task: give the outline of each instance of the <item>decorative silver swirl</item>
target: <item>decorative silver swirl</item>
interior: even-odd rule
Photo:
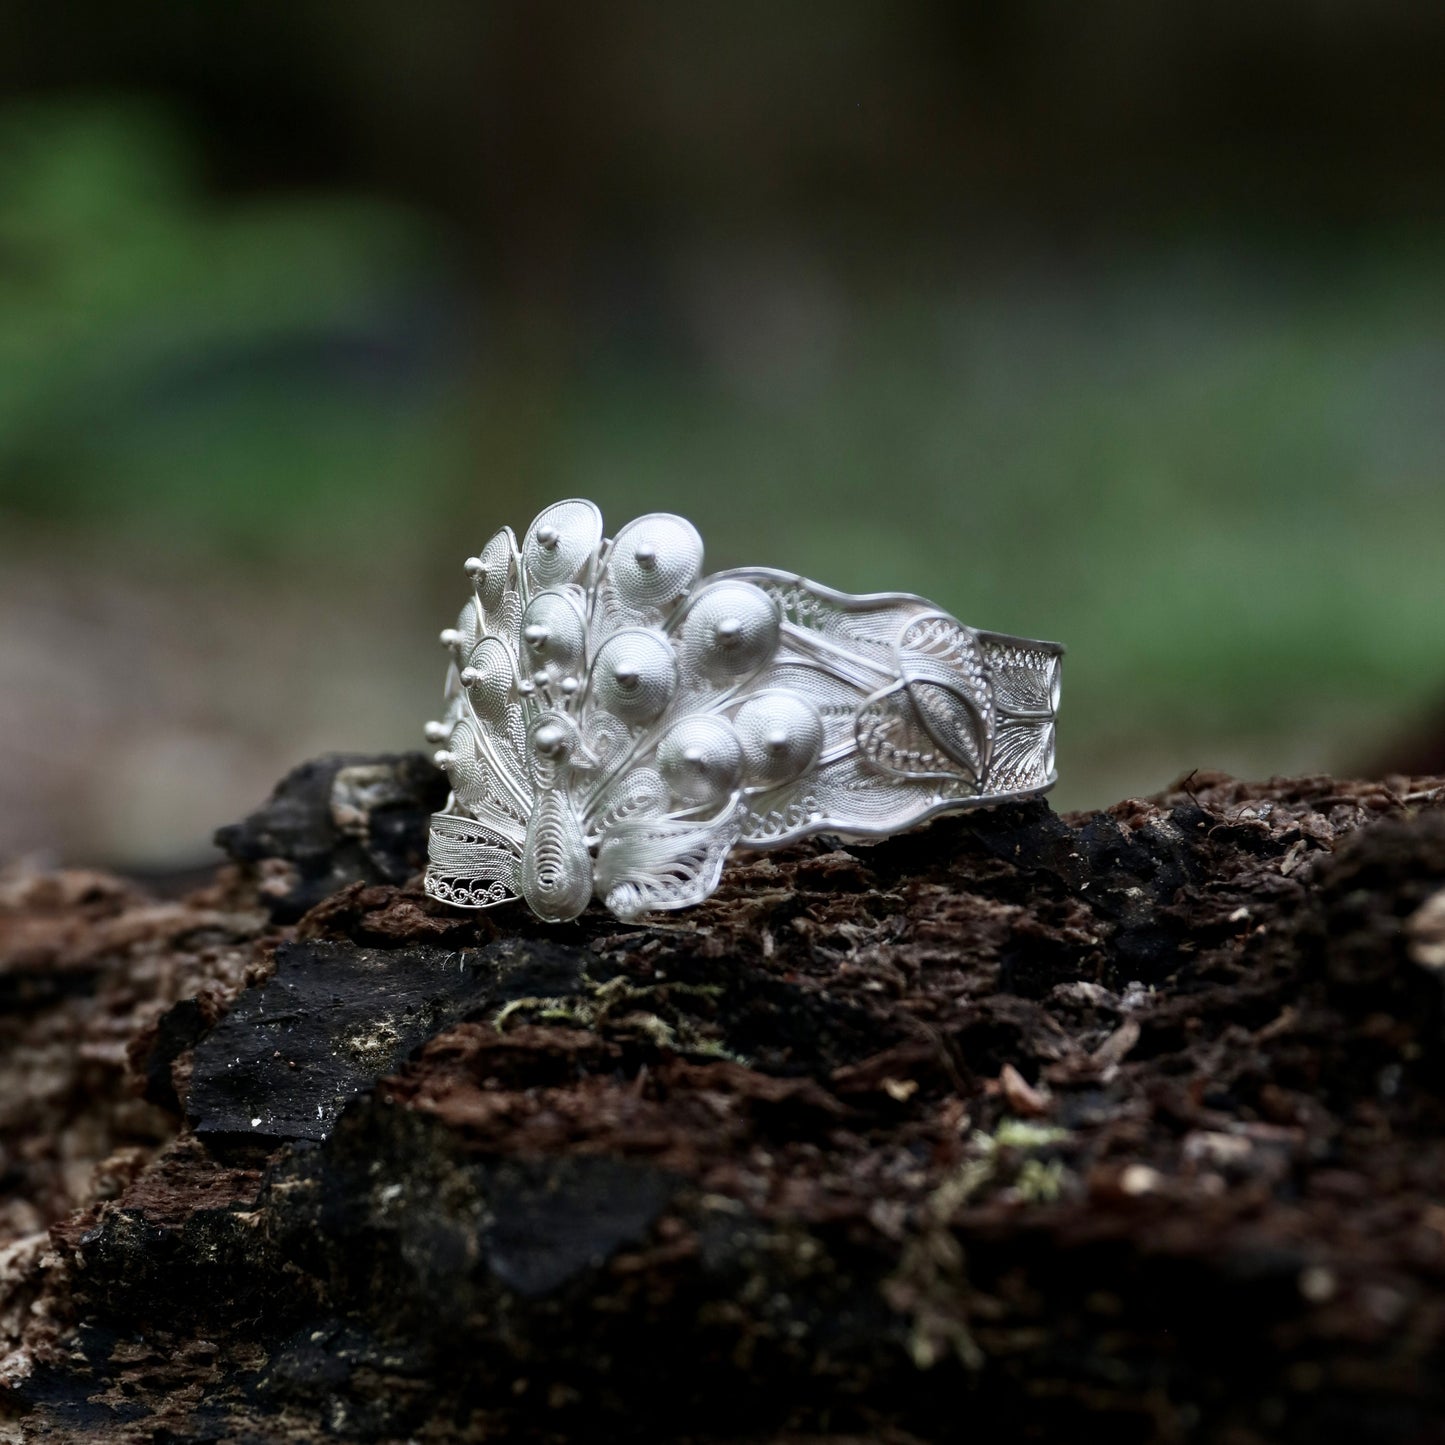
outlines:
[[[563,792],[550,789],[540,795],[532,813],[525,840],[521,871],[521,893],[531,908],[543,921],[556,922],[574,918],[584,910],[592,892],[592,863],[576,815]]]
[[[691,524],[671,514],[649,514],[604,540],[600,514],[590,502],[572,500],[545,508],[519,541],[505,528],[463,565],[473,594],[442,639],[449,653],[445,715],[425,727],[453,787],[447,809],[433,818],[426,887],[433,897],[462,907],[485,907],[520,897],[548,922],[575,918],[595,895],[620,919],[696,904],[713,891],[732,849],[773,847],[824,830],[865,838],[890,834],[949,810],[1033,796],[1052,786],[1061,647],[972,629],[907,593],[854,597],[772,569],[742,569],[702,578],[702,543]]]

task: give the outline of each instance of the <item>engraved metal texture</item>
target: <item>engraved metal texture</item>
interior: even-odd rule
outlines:
[[[904,830],[941,812],[1034,796],[1052,786],[1062,647],[969,628],[924,600],[908,594],[847,595],[783,571],[748,567],[703,577],[703,542],[689,522],[669,514],[643,515],[606,541],[600,512],[589,502],[569,499],[544,509],[519,541],[505,528],[464,564],[473,594],[441,638],[450,655],[443,717],[425,727],[453,789],[446,810],[433,816],[425,888],[437,899],[465,907],[487,907],[520,897],[547,922],[576,918],[595,895],[620,919],[698,904],[714,890],[731,851],[773,847],[822,831],[869,839]]]

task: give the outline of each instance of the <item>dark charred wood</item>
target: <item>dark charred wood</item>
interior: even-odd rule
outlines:
[[[1282,780],[1255,786],[1198,774],[1164,796],[1063,818],[1040,802],[956,817],[874,847],[826,840],[737,864],[704,908],[627,927],[596,908],[565,928],[540,925],[520,905],[467,915],[427,900],[415,877],[439,784],[422,757],[324,759],[293,772],[263,809],[219,837],[233,860],[203,890],[170,902],[100,874],[11,874],[0,902],[0,1429],[24,1440],[988,1440],[1421,1441],[1445,1437],[1445,789],[1440,779]]]
[[[258,893],[275,920],[290,923],[343,886],[352,882],[403,883],[425,860],[427,817],[446,803],[447,786],[443,775],[420,753],[374,757],[338,753],[300,765],[285,777],[264,805],[241,822],[218,829],[215,843],[237,863],[268,864]]]

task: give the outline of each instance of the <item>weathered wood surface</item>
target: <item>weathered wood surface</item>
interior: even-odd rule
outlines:
[[[1066,818],[1037,803],[957,818],[871,848],[821,841],[736,866],[705,908],[632,927],[594,909],[566,928],[538,926],[520,906],[469,916],[429,902],[411,877],[436,779],[417,758],[324,760],[294,774],[265,809],[224,837],[235,859],[202,891],[168,902],[101,874],[9,874],[0,907],[0,1437],[44,1441],[1076,1439],[1425,1441],[1445,1437],[1445,791],[1438,780],[1238,782],[1201,774],[1166,796]]]

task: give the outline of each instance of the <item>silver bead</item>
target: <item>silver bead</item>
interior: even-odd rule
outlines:
[[[504,528],[492,537],[483,548],[479,557],[467,559],[466,568],[482,604],[489,616],[500,607],[510,579],[515,540],[510,530]],[[478,560],[482,565],[481,575],[473,574],[470,563]]]
[[[780,620],[777,604],[759,587],[741,580],[723,579],[702,588],[692,599],[679,630],[684,673],[693,675],[722,686],[753,673],[771,659],[778,647]]]
[[[586,645],[586,622],[574,597],[564,591],[550,590],[538,593],[530,602],[523,616],[522,638],[534,659],[533,666],[547,663],[550,676],[575,675],[582,669]]]
[[[534,733],[534,747],[541,756],[555,760],[566,752],[568,743],[568,735],[565,729],[555,722],[548,721],[542,724]]]
[[[607,566],[607,573],[618,601],[626,608],[664,609],[671,606],[690,591],[700,574],[703,556],[702,542],[694,527],[683,518],[661,513],[641,517],[623,527],[617,536]]]
[[[643,629],[623,629],[613,634],[599,649],[593,664],[593,695],[598,705],[624,722],[636,726],[651,722],[661,715],[673,697],[677,686],[677,667],[672,648],[659,633]]]
[[[824,735],[823,721],[817,707],[807,698],[795,693],[769,691],[758,694],[744,702],[735,715],[734,722],[743,747],[747,779],[754,785],[774,786],[793,780],[813,766],[821,749]]]
[[[742,745],[735,730],[727,720],[716,715],[696,714],[680,720],[669,728],[657,747],[657,768],[674,795],[685,804],[702,804],[716,802],[727,797],[737,787],[742,774],[743,760]]]
[[[522,546],[522,571],[527,590],[534,599],[543,590],[563,587],[582,580],[602,541],[602,518],[594,505],[580,500],[571,500],[548,507],[535,520]]]

